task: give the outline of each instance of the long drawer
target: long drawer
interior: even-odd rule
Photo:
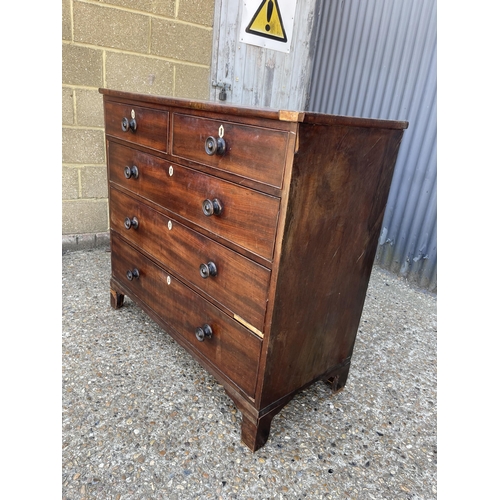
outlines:
[[[215,234],[271,261],[273,256],[275,239],[280,202],[279,198],[267,195],[167,161],[145,153],[137,151],[110,141],[108,150],[109,164],[109,180],[131,191],[152,201]],[[219,215],[217,206],[222,207]]]
[[[199,353],[228,377],[249,396],[254,397],[261,347],[261,340],[244,327],[212,305],[173,276],[168,274],[139,252],[126,243],[117,234],[112,234],[112,274],[115,279],[128,289],[161,317]]]
[[[110,188],[110,223],[112,229],[163,264],[175,274],[183,278],[212,297],[258,330],[262,332],[267,301],[266,301],[270,278],[270,270],[196,232],[116,189]],[[243,294],[242,283],[246,284]]]
[[[105,111],[106,133],[121,139],[162,151],[166,151],[167,145],[168,119],[169,113],[165,111],[156,110],[140,106],[111,102],[105,102]]]
[[[282,185],[288,139],[288,133],[284,131],[234,123],[175,113],[172,118],[172,155],[181,157],[221,169],[267,184],[280,188]],[[205,142],[210,136],[216,139],[221,135],[226,144],[224,155],[215,154],[209,155],[205,149]]]

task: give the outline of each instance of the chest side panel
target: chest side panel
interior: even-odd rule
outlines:
[[[300,129],[300,147],[294,161],[279,267],[264,386],[263,406],[274,401],[320,377],[334,367],[349,360],[352,352],[370,275],[402,131],[343,125],[332,126],[303,124]]]

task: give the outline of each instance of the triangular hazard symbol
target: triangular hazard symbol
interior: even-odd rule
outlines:
[[[287,38],[283,24],[280,11],[277,0],[263,0],[250,22],[245,31],[251,34],[272,39],[286,43],[287,42]]]

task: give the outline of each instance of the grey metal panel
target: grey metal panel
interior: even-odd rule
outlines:
[[[303,110],[310,81],[312,60],[310,43],[317,0],[298,0],[295,13],[295,21],[291,40],[290,53],[286,53],[242,43],[239,39],[243,0],[216,0],[214,15],[214,33],[211,76],[213,81],[231,84],[231,91],[227,93],[227,102],[243,105],[280,109]],[[211,100],[218,100],[219,90],[212,89],[210,96]]]
[[[414,281],[420,286],[433,291],[437,290],[436,182],[437,174],[436,142],[437,138],[436,99],[437,80],[436,61],[437,42],[436,23],[436,0],[323,0],[318,6],[317,36],[307,108],[312,111],[365,117],[406,120],[410,122],[402,143],[395,171],[380,237],[376,261],[380,266]]]

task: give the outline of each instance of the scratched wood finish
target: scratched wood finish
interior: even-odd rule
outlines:
[[[232,313],[236,314],[262,332],[270,278],[270,270],[187,227],[170,217],[165,216],[147,205],[113,188],[110,191],[110,225],[112,230],[162,264],[176,275],[188,281],[193,287],[205,293],[222,307],[229,309]],[[215,263],[218,275],[204,278],[200,275],[199,266],[210,261]],[[137,229],[131,228],[127,229],[123,221],[127,218],[136,217],[139,224]],[[243,289],[240,283],[246,283]]]
[[[175,113],[172,122],[172,154],[199,162],[277,187],[281,189],[285,164],[288,132],[232,123],[225,120],[214,120]],[[221,125],[223,129],[223,136],[227,149],[224,155],[218,155],[208,156],[205,151],[205,141],[208,136],[218,137]]]
[[[109,178],[111,182],[130,190],[139,195],[147,194],[147,198],[186,219],[269,260],[273,255],[279,207],[279,199],[237,185],[155,157],[115,143],[109,143]],[[205,216],[201,207],[205,199],[219,199],[223,206],[221,215]],[[125,178],[124,168],[135,164],[139,170],[138,178]],[[170,166],[173,173],[169,174]]]
[[[341,390],[347,382],[358,325],[360,320],[396,158],[406,122],[374,120],[309,113],[294,113],[256,110],[141,95],[136,102],[168,113],[170,132],[176,116],[186,116],[187,132],[171,133],[165,154],[139,146],[127,146],[106,130],[110,195],[112,251],[111,306],[120,308],[127,293],[222,383],[242,415],[241,439],[253,452],[266,444],[273,418],[296,394],[321,379],[330,384],[333,394]],[[253,165],[251,154],[232,155],[245,165],[232,166],[232,181],[222,179],[223,170],[198,153],[206,130],[201,124],[198,141],[194,124],[207,123],[207,119],[257,129],[280,131],[270,139],[277,151],[269,155],[268,174],[274,184],[280,171],[281,187],[274,196],[239,185],[238,177],[244,182]],[[192,261],[207,260],[214,250],[233,269],[239,269],[222,289],[198,283]],[[218,197],[224,205],[222,218],[203,216],[201,201]],[[197,342],[193,330],[205,323],[215,324],[216,338]],[[135,106],[134,95],[103,90],[104,100],[114,98]],[[138,230],[124,230],[123,217],[140,217]],[[125,179],[123,169],[134,164],[140,169],[138,178]],[[129,281],[125,271],[136,265],[140,276]],[[171,234],[165,226],[170,218],[174,223]],[[265,189],[266,179],[256,176]],[[193,152],[189,148],[189,137],[193,138]],[[255,336],[254,325],[263,325]],[[271,139],[286,134],[286,140]],[[170,285],[165,281],[169,273]]]
[[[104,108],[106,128],[107,133],[124,140],[139,144],[162,151],[166,151],[167,143],[167,129],[169,117],[167,112],[146,108],[141,106],[111,102],[106,102]],[[123,131],[122,126],[122,119],[126,118],[131,121],[132,110],[134,112],[137,128],[135,132],[131,130]]]
[[[158,314],[166,318],[169,325],[189,343],[191,347],[199,352],[235,382],[250,397],[254,396],[261,345],[261,340],[235,321],[230,318],[179,281],[154,264],[141,253],[134,249],[115,234],[112,239],[112,276],[119,280],[137,296],[145,302]],[[208,323],[214,332],[212,338],[199,342],[195,335],[196,328]],[[139,269],[139,277],[129,281],[126,277],[127,270]]]

